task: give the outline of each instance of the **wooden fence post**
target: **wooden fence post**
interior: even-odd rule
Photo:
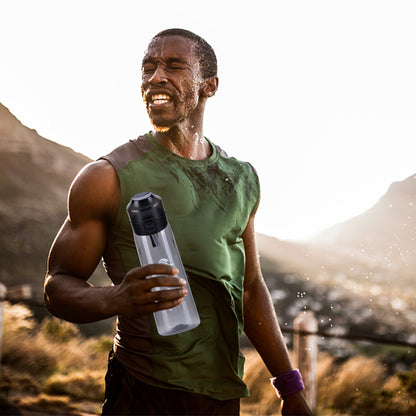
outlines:
[[[21,285],[14,286],[7,288],[6,300],[13,301],[19,302],[19,301],[31,299],[32,295],[32,289],[30,285],[26,284]]]
[[[294,340],[293,338],[295,362],[302,375],[305,387],[304,394],[306,400],[313,413],[316,413],[317,395],[317,360],[318,352],[317,335],[302,334],[302,332],[311,332],[315,333],[318,329],[318,323],[312,311],[307,311],[299,314],[294,321]]]

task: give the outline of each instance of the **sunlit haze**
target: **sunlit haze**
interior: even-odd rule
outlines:
[[[1,61],[0,66],[0,101],[23,123],[43,136],[94,158],[107,153],[115,147],[151,129],[140,95],[140,62],[150,38],[161,30],[172,27],[182,27],[198,33],[212,45],[218,56],[220,81],[218,93],[208,101],[205,120],[204,134],[234,157],[252,162],[259,174],[262,188],[262,200],[256,220],[257,231],[283,239],[305,239],[331,225],[348,219],[370,208],[386,191],[390,184],[416,173],[416,24],[416,1],[355,0],[345,1],[215,1],[206,2],[161,0],[157,2],[82,0],[0,0]]]

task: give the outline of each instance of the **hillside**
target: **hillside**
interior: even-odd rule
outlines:
[[[45,272],[48,251],[55,235],[66,215],[66,202],[68,189],[77,172],[91,160],[87,157],[42,137],[35,131],[24,126],[7,108],[0,104],[0,281],[9,286],[30,282],[36,299],[42,300],[42,285]]]
[[[359,282],[363,278],[396,290],[401,290],[408,284],[414,284],[416,280],[416,174],[402,181],[393,183],[382,197],[371,208],[360,215],[329,228],[307,243],[298,243],[284,242],[264,236],[259,237],[259,248],[264,258],[265,267],[271,262],[272,267],[278,264],[280,269],[301,274],[306,278],[312,276],[321,280],[328,276],[341,275]]]
[[[304,243],[287,242],[263,235],[257,236],[262,268],[276,304],[284,320],[291,321],[299,310],[313,310],[319,318],[321,328],[332,329],[344,332],[377,334],[391,338],[416,341],[414,334],[416,330],[416,295],[411,289],[416,284],[416,175],[391,185],[386,192],[373,207],[360,215],[326,230],[311,241]]]
[[[369,210],[361,215],[327,230],[316,239],[307,243],[286,242],[264,235],[257,235],[262,270],[276,306],[281,324],[290,327],[298,313],[305,310],[313,310],[320,321],[320,328],[345,332],[349,331],[394,336],[398,339],[413,339],[416,328],[416,295],[409,289],[416,281],[415,245],[416,225],[415,176],[392,185],[384,196]],[[76,173],[91,160],[84,156],[38,135],[36,131],[24,126],[0,103],[0,281],[8,286],[30,283],[37,301],[42,302],[42,287],[49,247],[66,214],[67,190]],[[99,265],[92,281],[99,284],[108,284],[109,280]]]
[[[340,250],[351,253],[362,259],[385,266],[393,272],[416,278],[416,175],[412,175],[402,181],[393,183],[375,205],[362,214],[347,221],[330,228],[321,233],[315,241],[320,245],[335,246]]]

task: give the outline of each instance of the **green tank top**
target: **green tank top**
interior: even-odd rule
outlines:
[[[119,315],[114,346],[116,356],[132,374],[143,381],[156,386],[183,390],[206,395],[221,400],[247,396],[249,392],[242,380],[244,359],[240,351],[240,339],[243,329],[243,286],[245,266],[244,244],[241,236],[259,200],[259,181],[254,169],[248,164],[227,156],[221,149],[211,143],[212,155],[206,160],[191,160],[180,157],[159,144],[151,135],[147,134],[125,144],[103,158],[110,162],[117,172],[120,181],[121,197],[117,220],[108,235],[104,261],[107,272],[115,284],[119,283],[127,271],[138,266],[139,262],[126,209],[131,197],[140,192],[149,191],[162,197],[163,203],[177,243],[202,323],[192,331],[170,336],[160,336],[157,332],[152,315],[133,320]]]

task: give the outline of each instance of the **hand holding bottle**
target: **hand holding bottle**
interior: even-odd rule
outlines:
[[[172,308],[179,305],[183,300],[187,293],[186,284],[185,280],[177,276],[178,270],[173,266],[162,264],[150,264],[145,266],[135,268],[127,272],[121,283],[113,287],[114,291],[114,299],[118,299],[120,314],[131,318],[138,316]],[[171,290],[154,290],[157,288],[164,288],[165,286]]]

